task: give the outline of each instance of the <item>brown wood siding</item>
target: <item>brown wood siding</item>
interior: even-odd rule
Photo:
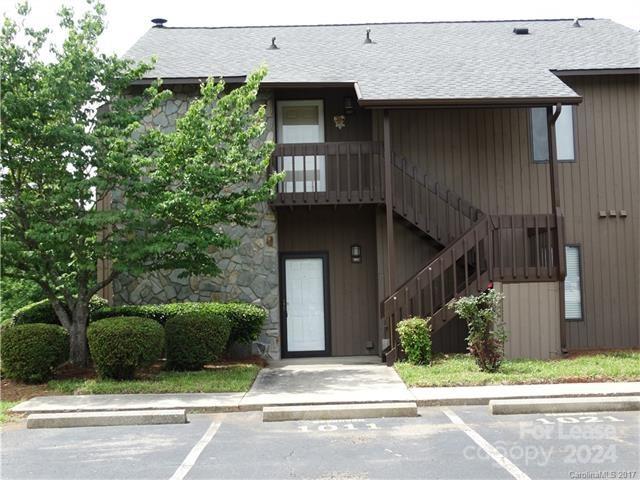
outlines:
[[[522,108],[478,109],[442,109],[396,110],[391,112],[392,140],[392,150],[397,154],[406,156],[409,161],[417,164],[436,179],[485,212],[495,214],[545,213],[550,211],[549,175],[547,165],[534,164],[531,159],[529,137],[529,110]],[[381,114],[377,113],[374,118],[374,139],[378,139],[381,131]]]
[[[542,283],[520,283],[516,284],[496,283],[493,288],[504,293],[503,318],[508,336],[505,351],[506,358],[525,358],[548,359],[560,356],[560,329],[558,321],[559,311],[559,284],[555,282]]]
[[[582,247],[584,321],[567,322],[567,337],[569,349],[640,346],[640,183],[640,84],[638,76],[615,75],[587,77],[563,77],[565,81],[584,97],[584,102],[575,108],[574,127],[576,134],[576,162],[559,163],[559,177],[562,209],[565,215],[567,244],[578,244]],[[396,110],[391,112],[392,149],[417,164],[477,207],[490,214],[550,213],[549,169],[547,164],[536,164],[532,162],[528,110],[523,108],[478,109],[446,109]],[[382,112],[376,111],[373,118],[373,140],[381,139]],[[598,211],[617,211],[617,217],[599,218]],[[622,209],[629,215],[625,218],[618,216]]]
[[[336,209],[330,207],[315,207],[311,209],[301,208],[291,210],[283,208],[278,210],[278,239],[280,252],[326,251],[329,256],[329,277],[331,325],[331,344],[333,356],[378,354],[378,306],[376,274],[377,270],[374,208],[340,207]],[[351,263],[350,250],[351,244],[359,244],[362,249],[362,263],[358,264]],[[375,348],[367,349],[365,344],[369,341],[373,342]]]
[[[640,157],[638,146],[640,135],[640,76],[616,76],[570,77],[564,79],[572,88],[584,97],[584,102],[575,110],[576,150],[576,163],[560,163],[559,172],[561,202],[566,219],[566,240],[568,244],[579,244],[581,248],[584,320],[566,322],[569,348],[631,347],[640,345],[639,331],[640,315]],[[599,211],[617,211],[617,217],[599,218]],[[622,209],[629,215],[625,218],[619,216]]]
[[[324,103],[325,126],[325,142],[357,141],[370,141],[372,134],[372,112],[358,107],[353,89],[335,88],[337,89],[308,89],[274,90],[275,101],[284,100],[322,99]],[[335,126],[333,116],[344,114],[344,97],[353,97],[354,113],[346,116],[345,127],[339,131]]]
[[[433,242],[428,241],[424,236],[420,235],[418,230],[407,225],[399,219],[397,217],[394,222],[394,236],[396,248],[396,283],[399,285],[403,283],[416,273],[420,268],[438,253],[439,249],[435,247]],[[384,210],[378,210],[377,235],[380,243],[379,247],[381,256],[379,261],[386,262],[386,240]],[[384,281],[384,270],[380,270],[381,277]],[[381,266],[386,265],[386,263],[381,263]],[[381,286],[385,285],[383,280]]]

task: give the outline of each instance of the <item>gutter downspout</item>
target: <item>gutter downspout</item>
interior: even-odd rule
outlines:
[[[552,211],[556,221],[556,243],[558,250],[558,268],[560,276],[559,283],[559,299],[560,345],[562,354],[567,353],[565,311],[564,288],[564,280],[566,273],[564,242],[564,221],[560,203],[560,198],[558,174],[558,164],[556,144],[556,137],[555,124],[562,111],[562,103],[556,103],[555,112],[552,106],[547,107],[549,162]]]

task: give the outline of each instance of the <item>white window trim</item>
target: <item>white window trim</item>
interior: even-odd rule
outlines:
[[[324,108],[324,101],[321,99],[317,99],[313,100],[280,100],[276,102],[277,128],[277,141],[282,144],[282,138],[283,134],[282,129],[283,107],[288,106],[316,106],[318,107],[320,139],[320,143],[325,142]]]
[[[315,166],[318,173],[309,173],[306,182],[301,180],[291,179],[291,173],[293,166],[297,172],[301,172],[306,161],[306,172],[314,172],[308,168],[314,164],[314,156],[295,155],[297,156],[281,156],[279,168],[287,172],[285,180],[280,183],[278,187],[278,191],[287,193],[322,192],[326,192],[326,160],[324,155],[317,155],[315,158]],[[282,143],[283,131],[282,118],[283,120],[283,107],[292,106],[316,106],[318,110],[319,143],[325,143],[324,106],[324,102],[321,98],[312,100],[282,100],[276,102],[276,118],[277,130],[276,128],[278,142]],[[298,142],[286,142],[289,144],[294,144]]]

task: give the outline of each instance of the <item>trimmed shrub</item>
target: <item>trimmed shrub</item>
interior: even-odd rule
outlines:
[[[496,372],[501,365],[504,355],[504,347],[507,336],[501,316],[501,307],[504,295],[494,290],[489,290],[478,295],[461,298],[452,303],[451,307],[468,325],[469,333],[467,340],[469,352],[474,356],[476,363],[483,372]]]
[[[429,364],[431,360],[432,347],[431,336],[431,327],[428,319],[413,317],[399,322],[396,329],[399,335],[402,348],[406,354],[409,362],[417,365],[422,364]]]
[[[35,324],[19,325],[2,328],[2,348],[0,352],[3,372],[6,377],[28,383],[43,383],[51,377],[54,369],[68,359],[69,351],[69,337],[65,329],[57,325],[43,324]]]
[[[94,362],[96,370],[101,377],[117,379],[129,379],[133,378],[137,369],[151,364],[159,358],[162,352],[164,343],[164,332],[162,326],[152,319],[137,317],[115,317],[94,322],[89,327],[87,333],[90,352]]]
[[[93,320],[118,316],[136,316],[154,319],[164,326],[170,318],[180,315],[188,314],[201,315],[222,315],[231,324],[231,331],[228,342],[228,347],[235,342],[249,344],[258,339],[261,329],[267,318],[267,311],[263,308],[256,305],[241,303],[188,302],[152,305],[132,305],[102,308],[91,316]]]
[[[166,307],[171,304],[161,304],[159,305],[128,305],[103,308],[97,311],[92,316],[92,321],[95,321],[107,318],[120,317],[140,317],[152,319],[163,325],[165,324],[170,315],[169,315]]]
[[[230,303],[226,304],[213,304],[218,311],[231,323],[231,331],[227,345],[229,346],[235,343],[250,344],[257,340],[267,319],[267,311],[263,308],[257,305],[241,303]]]
[[[165,325],[166,343],[166,353],[167,359],[166,368],[172,370],[199,370],[207,363],[216,361],[224,351],[228,341],[231,329],[231,325],[222,314],[208,312],[206,314],[187,312],[178,314],[169,319]]]
[[[48,299],[45,299],[40,301],[27,305],[15,311],[12,317],[11,322],[15,325],[21,325],[39,323],[57,325],[61,325],[54,310]],[[108,303],[106,300],[98,296],[91,297],[89,308],[90,316],[93,316],[99,310],[106,307]]]

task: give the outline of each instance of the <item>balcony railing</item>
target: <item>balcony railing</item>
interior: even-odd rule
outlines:
[[[559,259],[559,250],[556,238],[556,231],[558,227],[563,231],[563,218],[559,217],[560,226],[553,214],[526,214],[524,215],[490,215],[490,220],[492,224],[492,249],[493,253],[492,280],[510,282],[524,282],[557,281],[563,277],[562,263]]]
[[[366,204],[380,203],[384,201],[384,171],[382,146],[380,142],[328,142],[317,143],[278,144],[273,153],[270,167],[272,171],[285,172],[285,178],[279,184],[272,202],[275,206],[307,205]]]

